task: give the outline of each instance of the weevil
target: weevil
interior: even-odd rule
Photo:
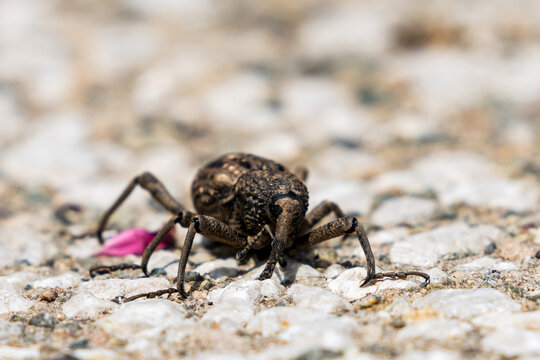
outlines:
[[[167,222],[144,251],[141,265],[127,264],[94,267],[90,271],[92,275],[128,268],[139,268],[148,276],[147,262],[159,244],[176,224],[188,229],[179,262],[176,287],[116,300],[129,301],[142,297],[152,297],[168,294],[178,293],[183,297],[189,296],[184,289],[185,270],[195,235],[200,234],[214,241],[226,244],[238,249],[236,256],[238,260],[244,259],[251,250],[270,248],[270,255],[263,270],[258,279],[263,280],[271,277],[278,262],[283,263],[283,255],[286,250],[293,249],[298,250],[305,249],[330,239],[342,236],[356,235],[365,254],[367,265],[367,275],[360,287],[383,278],[405,278],[411,275],[421,276],[429,284],[429,275],[417,271],[376,273],[374,256],[364,228],[356,217],[345,215],[338,205],[330,201],[323,201],[308,212],[308,191],[306,186],[307,170],[300,168],[291,170],[272,160],[245,153],[234,153],[224,155],[200,168],[193,181],[191,191],[195,212],[189,211],[169,193],[161,181],[149,172],[136,176],[102,217],[97,228],[97,239],[103,244],[102,234],[111,216],[137,185],[147,190],[154,199],[173,215]],[[324,217],[332,213],[336,218],[328,223],[315,227]]]

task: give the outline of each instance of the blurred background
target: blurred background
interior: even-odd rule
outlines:
[[[133,177],[145,169],[155,173],[175,196],[191,206],[189,187],[198,166],[224,152],[247,151],[291,165],[306,164],[311,171],[308,181],[312,205],[326,197],[342,204],[346,211],[370,215],[385,194],[421,194],[437,198],[437,207],[466,202],[517,211],[536,210],[540,163],[537,137],[540,113],[540,2],[534,0],[422,1],[315,1],[120,0],[116,1],[62,0],[0,0],[0,216],[3,220],[43,210],[43,216],[67,204],[102,212]],[[139,194],[126,208],[148,207],[148,196]],[[153,222],[132,214],[131,221]],[[41,220],[25,218],[23,225]]]
[[[93,358],[217,358],[200,351],[236,351],[228,359],[264,352],[259,358],[315,359],[346,356],[355,359],[395,358],[406,359],[507,359],[538,354],[540,280],[540,0],[293,0],[48,0],[0,0],[0,358],[88,359]],[[255,263],[238,267],[233,257],[197,237],[187,269],[204,273],[204,282],[189,282],[198,294],[179,306],[157,300],[136,302],[138,312],[118,310],[108,299],[132,289],[130,294],[160,289],[175,277],[180,250],[165,250],[154,253],[149,267],[161,275],[139,280],[155,283],[156,289],[131,284],[138,272],[111,275],[109,282],[87,281],[89,266],[122,262],[140,264],[140,257],[93,258],[99,246],[94,233],[99,218],[135,175],[151,170],[177,198],[191,209],[190,184],[198,168],[225,152],[247,151],[291,166],[304,165],[311,171],[307,180],[311,207],[326,199],[337,202],[347,214],[357,214],[367,230],[380,272],[416,269],[430,272],[433,286],[420,290],[418,280],[378,282],[378,293],[358,287],[365,261],[356,239],[334,239],[295,256],[280,297],[267,298],[257,284],[238,291],[241,300],[232,307],[211,306],[216,294],[233,281],[238,284]],[[169,216],[139,188],[111,219],[109,229],[145,228],[155,232]],[[207,274],[222,268],[232,270],[216,279]],[[492,311],[504,311],[489,317],[474,317]],[[183,229],[177,229],[177,243],[182,242]],[[153,322],[149,310],[165,321]]]

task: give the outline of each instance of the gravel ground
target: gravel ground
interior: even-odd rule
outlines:
[[[184,1],[162,0],[74,1],[0,0],[0,359],[116,359],[120,358],[261,359],[540,359],[540,45],[540,3],[534,0],[362,1]],[[366,273],[364,255],[355,239],[334,239],[306,252],[287,255],[288,265],[263,282],[254,280],[264,265],[264,258],[238,265],[231,250],[197,237],[189,263],[191,298],[147,299],[119,305],[109,299],[170,287],[177,270],[178,248],[157,251],[149,263],[155,275],[145,279],[136,269],[90,278],[88,269],[95,264],[140,263],[140,256],[93,257],[100,247],[95,236],[87,234],[133,176],[148,169],[161,179],[175,197],[191,207],[189,188],[196,169],[219,154],[245,150],[292,166],[307,165],[311,207],[324,199],[336,201],[346,213],[358,215],[367,228],[380,271],[423,270],[430,274],[433,282],[424,289],[419,279],[384,281],[362,288],[358,287]],[[139,189],[115,215],[107,235],[133,226],[156,231],[170,216]],[[185,230],[176,229],[176,244],[182,245]]]

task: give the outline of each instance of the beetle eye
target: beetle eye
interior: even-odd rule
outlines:
[[[270,210],[273,217],[277,219],[282,212],[282,207],[274,203],[270,206]]]

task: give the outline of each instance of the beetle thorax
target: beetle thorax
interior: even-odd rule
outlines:
[[[246,172],[237,181],[235,188],[236,201],[245,230],[248,235],[253,235],[260,231],[260,229],[266,225],[274,228],[277,217],[282,209],[279,207],[280,199],[289,198],[297,202],[299,211],[294,216],[292,225],[295,227],[299,226],[304,217],[308,207],[308,192],[306,187],[303,182],[294,175],[288,172],[271,172],[260,170]]]

